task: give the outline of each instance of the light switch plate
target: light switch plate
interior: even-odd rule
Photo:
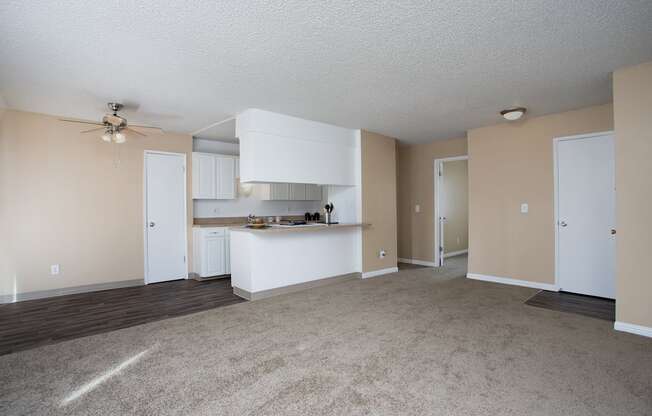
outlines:
[[[415,206],[415,211],[416,213],[420,213],[420,206],[421,205],[417,204]]]
[[[529,209],[529,205],[526,203],[522,203],[520,208],[520,212],[523,213],[528,213]]]
[[[60,268],[59,264],[55,264],[50,266],[50,274],[53,275],[58,275],[60,272]]]

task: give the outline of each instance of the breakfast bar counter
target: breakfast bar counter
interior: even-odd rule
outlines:
[[[231,248],[230,252],[231,282],[235,294],[250,300],[254,300],[342,280],[357,278],[361,270],[361,248],[362,228],[368,224],[355,223],[329,224],[310,223],[302,225],[272,225],[266,228],[254,229],[240,226],[230,228]]]

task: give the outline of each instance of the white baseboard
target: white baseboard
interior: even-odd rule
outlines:
[[[500,277],[488,275],[479,274],[471,273],[467,273],[467,278],[471,279],[484,281],[504,284],[520,286],[533,288],[551,291],[559,291],[559,287],[553,284],[549,284],[537,282]]]
[[[12,303],[21,301],[39,299],[66,295],[83,293],[120,288],[136,286],[141,286],[145,284],[143,279],[134,279],[132,280],[127,280],[112,282],[71,287],[47,290],[39,291],[18,293],[14,295],[0,295],[0,304],[7,303]]]
[[[444,258],[447,258],[457,256],[462,254],[466,254],[468,253],[468,249],[463,249],[465,250],[453,251],[455,252],[446,253],[444,254]]]
[[[622,331],[646,337],[652,337],[652,327],[648,327],[639,325],[616,321],[614,324],[614,329],[618,331]]]
[[[398,262],[412,264],[425,266],[430,267],[436,267],[435,263],[433,262],[425,261],[414,259],[398,258]]]
[[[389,268],[383,269],[367,272],[362,273],[361,277],[364,279],[383,275],[398,272],[398,268],[396,267],[393,267]]]

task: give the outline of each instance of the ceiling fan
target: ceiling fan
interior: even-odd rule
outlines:
[[[60,119],[61,121],[93,125],[102,126],[80,132],[82,133],[88,133],[101,130],[105,130],[101,137],[103,141],[110,143],[112,142],[118,144],[126,142],[126,137],[125,132],[134,133],[141,136],[148,136],[129,127],[127,119],[117,114],[124,106],[123,104],[111,102],[107,104],[109,109],[112,113],[105,114],[101,122],[91,122],[79,120],[67,119]],[[156,127],[146,126],[130,125],[134,127],[151,128],[158,128]]]

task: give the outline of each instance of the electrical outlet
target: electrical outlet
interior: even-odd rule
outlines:
[[[215,207],[214,209],[213,207],[213,212],[214,214],[218,214],[219,212],[219,208]]]
[[[528,213],[529,209],[529,207],[527,203],[522,203],[520,208],[520,212],[526,214],[524,213]]]
[[[53,275],[59,275],[60,271],[60,265],[58,264],[54,264],[50,266],[50,274]]]
[[[379,258],[384,258],[386,257],[386,253],[384,249],[381,249],[379,252]]]

